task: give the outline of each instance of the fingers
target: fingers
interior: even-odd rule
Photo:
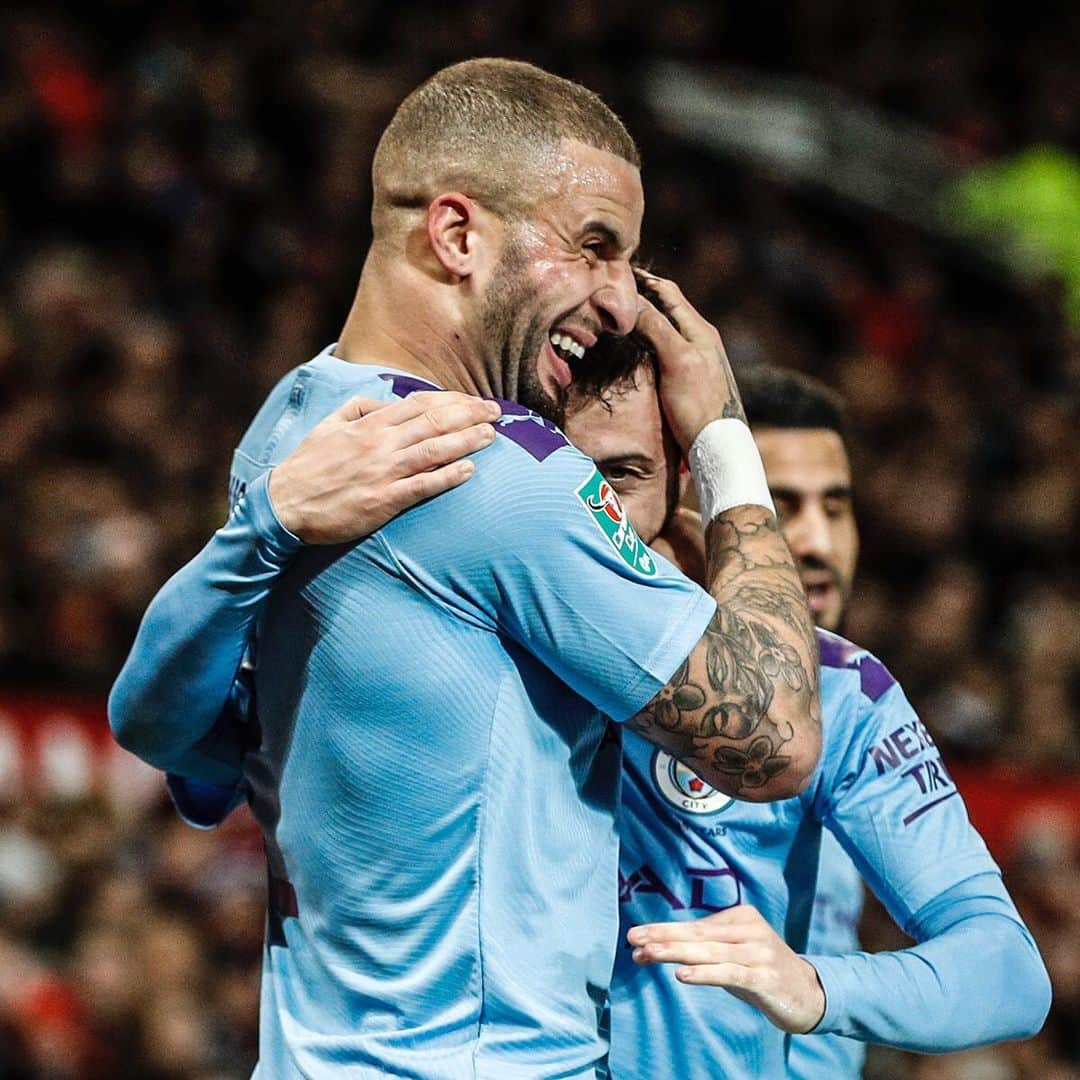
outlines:
[[[454,462],[439,468],[409,476],[394,482],[388,490],[388,504],[393,516],[425,500],[430,499],[462,484],[474,474],[475,466],[470,460],[454,461]]]
[[[393,407],[396,402],[371,398],[359,395],[350,399],[327,416],[322,422],[324,425],[327,421],[344,422],[351,422],[359,420],[372,413],[380,410]]]
[[[492,416],[490,407],[499,408],[495,403],[461,397],[428,409],[387,429],[386,436],[389,446],[400,449],[434,438],[478,426],[493,433],[490,424],[498,415]]]
[[[446,426],[439,430],[432,429],[425,437],[472,424],[495,421],[501,413],[500,405],[492,401],[453,391],[425,391],[412,394],[403,399],[379,400],[360,395],[351,398],[326,418],[335,422],[357,422],[377,413],[380,426],[389,428],[401,426],[429,413],[437,414],[441,417],[449,411]]]
[[[451,416],[461,418],[460,425],[496,420],[501,412],[500,406],[493,401],[453,391],[425,391],[415,393],[402,400],[393,403],[393,411],[384,415],[389,426],[400,426],[426,414],[449,412]]]
[[[738,905],[718,913],[694,920],[647,924],[642,924],[629,929],[627,939],[631,945],[640,946],[650,942],[705,941],[737,941],[746,940],[748,933],[758,926],[767,926],[756,909],[748,905]]]
[[[753,990],[757,978],[750,968],[734,963],[721,963],[717,964],[706,964],[677,969],[674,976],[681,982],[688,984],[707,985],[734,990]]]
[[[715,328],[702,316],[696,311],[676,284],[672,281],[645,272],[643,276],[662,301],[663,310],[661,314],[666,314],[666,321],[673,323],[678,332],[686,341],[701,345],[714,345],[718,334]]]
[[[636,328],[652,343],[660,357],[668,355],[673,349],[686,347],[687,342],[670,320],[647,299],[642,298]]]
[[[500,405],[492,401],[453,391],[426,391],[412,394],[406,398],[395,402],[379,418],[389,427],[405,426],[417,419],[426,416],[437,416],[446,422],[446,426],[438,430],[432,430],[429,434],[437,434],[470,424],[495,421],[501,413]]]
[[[749,966],[766,962],[768,958],[762,946],[757,943],[732,943],[712,941],[682,941],[669,943],[650,943],[634,949],[632,957],[635,963],[643,966],[654,963],[669,963],[692,965],[715,964],[734,964]]]
[[[489,424],[484,423],[434,437],[419,437],[397,453],[395,460],[395,469],[402,477],[434,469],[471,454],[490,444],[495,438],[495,429]]]

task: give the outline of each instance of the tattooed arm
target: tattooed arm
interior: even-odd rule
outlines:
[[[716,788],[743,800],[764,801],[790,797],[806,786],[821,748],[817,656],[812,622],[793,560],[772,513],[760,506],[746,505],[723,512],[706,526],[707,587],[717,602],[717,612],[701,639],[668,684],[630,723],[635,730],[676,756]],[[669,423],[684,453],[707,422],[722,417],[744,418],[741,401],[718,333],[695,311],[672,283],[651,278],[649,282],[661,299],[667,316],[646,303],[637,326],[653,343],[659,358],[661,400]]]

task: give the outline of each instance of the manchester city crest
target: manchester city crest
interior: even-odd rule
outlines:
[[[656,750],[652,764],[653,779],[659,791],[666,801],[678,809],[693,815],[705,815],[719,813],[735,802],[734,798],[719,791],[709,785],[699,777],[687,766],[663,750]]]

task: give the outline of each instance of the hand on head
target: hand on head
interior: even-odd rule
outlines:
[[[660,300],[660,307],[643,294],[636,328],[649,341],[657,356],[659,371],[659,394],[666,418],[681,449],[685,454],[702,429],[714,419],[732,417],[745,420],[735,381],[719,332],[689,302],[675,283],[638,270],[639,277]]]

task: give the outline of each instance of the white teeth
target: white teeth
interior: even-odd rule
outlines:
[[[562,334],[557,332],[550,335],[550,340],[553,345],[565,352],[569,353],[578,359],[583,358],[586,350],[583,346],[568,335]]]

